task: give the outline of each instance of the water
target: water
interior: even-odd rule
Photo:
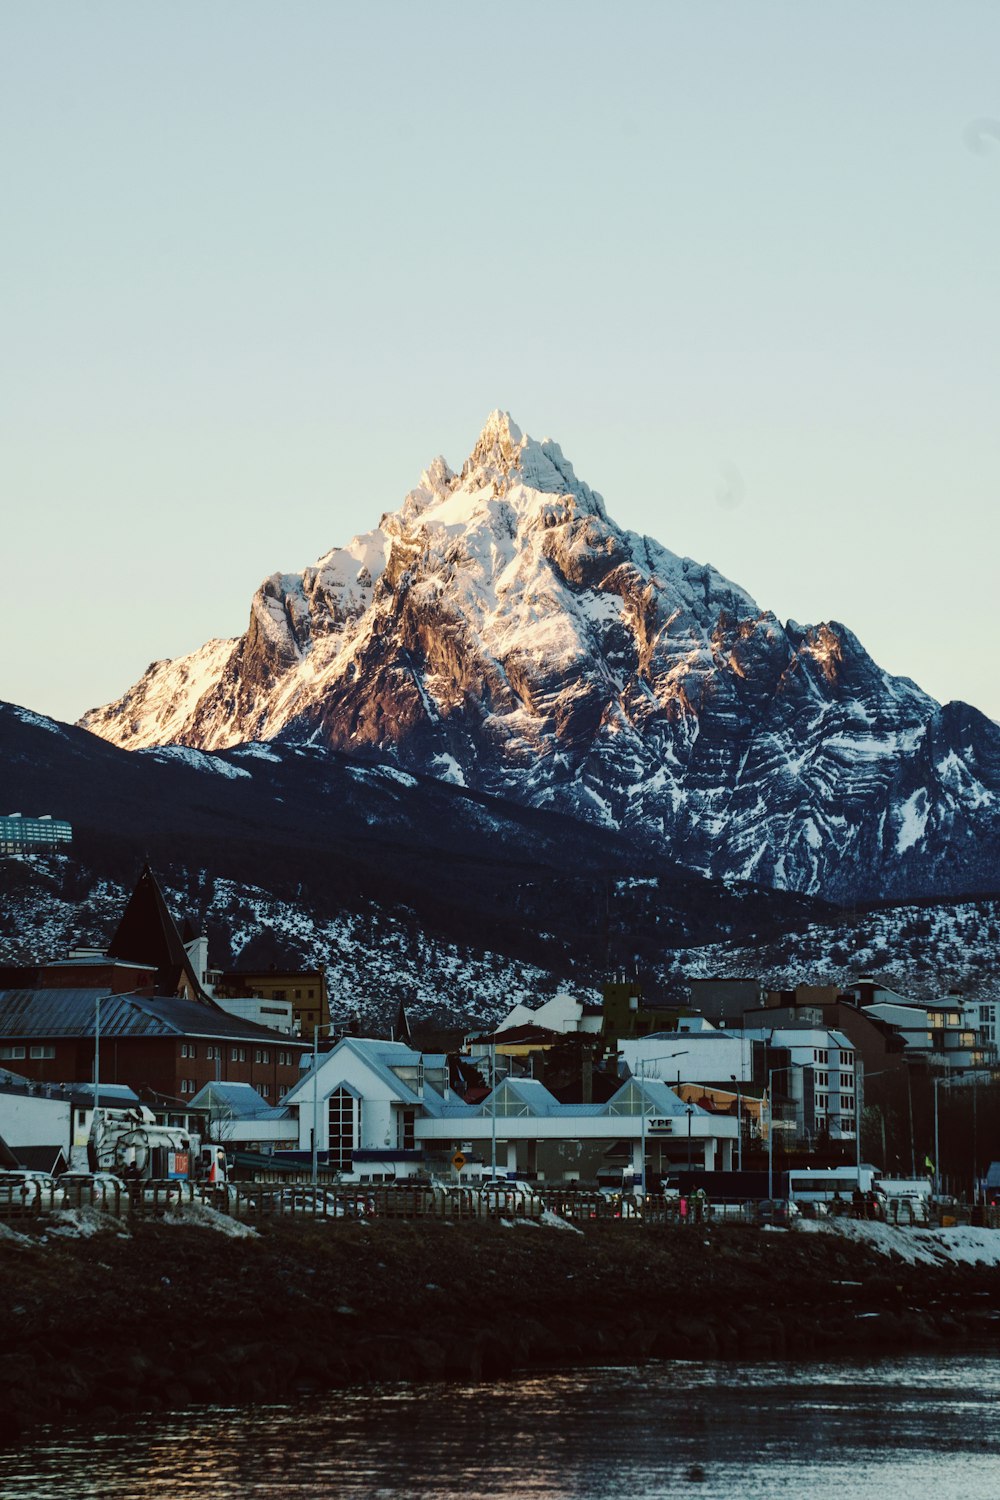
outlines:
[[[0,1453],[0,1495],[5,1500],[138,1500],[229,1500],[238,1497],[349,1497],[483,1500],[502,1494],[506,1500],[650,1500],[679,1495],[731,1500],[753,1497],[835,1500],[992,1500],[1000,1491],[1000,1357],[983,1353],[859,1362],[724,1365],[691,1363],[553,1373],[489,1385],[400,1386],[342,1393],[292,1405],[236,1410],[218,1408],[143,1420],[114,1433],[47,1429],[30,1448]]]

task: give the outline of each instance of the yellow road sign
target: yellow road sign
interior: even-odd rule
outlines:
[[[452,1166],[457,1170],[461,1171],[465,1164],[466,1158],[462,1152],[456,1152],[451,1159]]]

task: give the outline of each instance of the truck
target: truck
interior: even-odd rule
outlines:
[[[133,1181],[186,1181],[197,1177],[201,1168],[213,1184],[226,1181],[225,1153],[216,1147],[208,1148],[212,1162],[203,1162],[199,1138],[180,1127],[160,1125],[149,1108],[140,1104],[124,1108],[99,1108],[94,1112],[83,1160],[73,1160],[72,1167],[93,1172],[107,1171]]]

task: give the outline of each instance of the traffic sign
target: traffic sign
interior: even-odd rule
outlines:
[[[451,1164],[456,1170],[460,1172],[464,1166],[466,1161],[466,1157],[462,1152],[458,1151],[451,1157]]]

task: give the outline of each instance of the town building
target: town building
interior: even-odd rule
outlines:
[[[30,852],[42,853],[55,851],[72,841],[72,829],[70,823],[47,814],[32,817],[16,812],[0,816],[0,855],[6,855]]]
[[[252,1084],[270,1104],[278,1104],[298,1079],[304,1042],[227,1014],[205,992],[150,868],[141,874],[106,953],[78,949],[66,959],[34,966],[8,967],[0,972],[0,1060],[39,1084],[57,1084],[70,1078],[95,1077],[95,1055],[99,1049],[101,1083],[128,1085],[144,1096],[151,1092],[171,1101],[188,1101],[210,1081]]]
[[[321,969],[291,970],[232,970],[212,971],[212,994],[219,1004],[226,1005],[228,1001],[249,998],[264,1002],[269,1006],[281,1006],[281,1015],[285,1015],[285,1006],[290,1008],[293,1029],[307,1041],[311,1040],[314,1028],[326,1029],[330,1023],[329,998],[325,971]]]
[[[271,1105],[258,1090],[248,1084],[234,1083],[209,1083],[192,1098],[190,1107],[201,1115],[199,1132],[204,1140],[225,1147],[227,1152],[239,1150],[269,1155],[275,1151],[296,1150],[298,1143],[298,1120],[286,1107]]]
[[[681,1101],[673,1090],[657,1080],[626,1078],[608,1101],[588,1104],[563,1104],[537,1079],[507,1077],[474,1104],[459,1096],[451,1086],[449,1060],[442,1054],[421,1054],[403,1043],[348,1037],[323,1056],[285,1101],[299,1116],[299,1156],[304,1159],[315,1147],[322,1164],[355,1180],[377,1181],[432,1172],[453,1177],[453,1163],[461,1158],[462,1181],[474,1181],[493,1174],[549,1182],[598,1180],[609,1175],[630,1186],[641,1178],[644,1159],[649,1181],[681,1166],[730,1169],[738,1121]]]

